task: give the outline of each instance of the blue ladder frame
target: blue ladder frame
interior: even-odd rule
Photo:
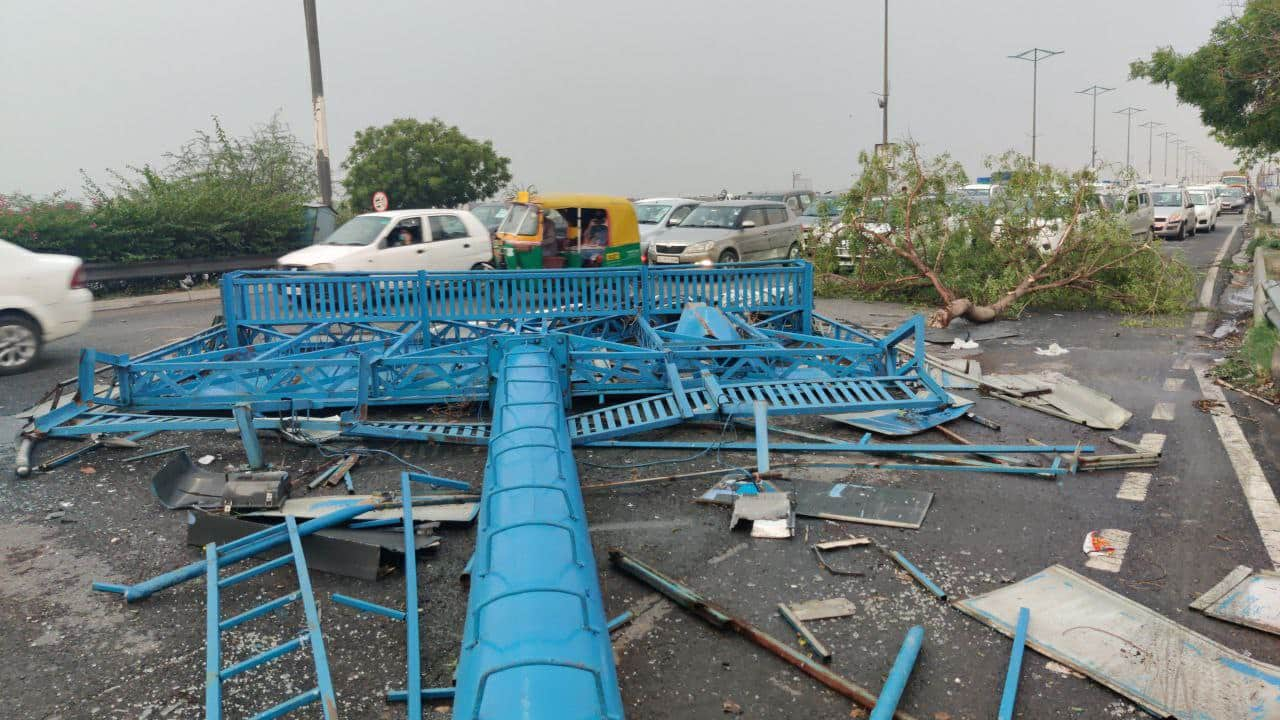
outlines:
[[[315,686],[252,716],[252,720],[272,720],[311,703],[320,702],[326,720],[336,720],[338,713],[319,618],[296,522],[293,516],[285,516],[291,552],[224,578],[219,575],[219,548],[215,542],[205,546],[207,595],[206,634],[206,720],[222,720],[223,682],[304,647],[310,647],[316,674]],[[302,600],[306,622],[306,631],[290,640],[246,659],[227,666],[222,665],[221,638],[223,633],[249,621],[284,608],[299,600]],[[284,566],[294,564],[299,589],[261,604],[229,618],[221,619],[220,591]]]

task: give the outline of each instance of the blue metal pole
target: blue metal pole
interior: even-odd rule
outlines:
[[[221,685],[220,618],[217,551],[216,543],[205,545],[207,598],[206,605],[206,692],[205,696],[207,720],[222,720],[221,696]]]
[[[406,589],[405,594],[406,647],[407,659],[407,700],[409,720],[422,720],[421,676],[421,653],[418,612],[418,594],[416,564],[416,548],[412,508],[412,500],[409,473],[401,473],[401,491]]]
[[[252,418],[253,412],[250,403],[237,403],[232,410],[245,449],[249,468],[253,470],[264,469],[266,465],[263,453]]]
[[[1016,629],[1000,707],[997,720],[1012,720],[1020,674],[1030,613],[1029,608],[1021,607],[1019,611]]]
[[[946,600],[947,593],[913,564],[909,561],[898,551],[887,551],[888,555],[896,562],[924,587],[941,600]]]
[[[915,625],[908,632],[878,698],[875,706],[870,715],[868,720],[891,720],[914,666],[924,638],[924,627]]]
[[[397,610],[372,602],[338,593],[332,593],[330,597],[333,602],[344,605],[360,611],[381,615],[396,620],[403,621],[407,618],[405,612]]]
[[[316,690],[325,720],[338,720],[338,711],[319,616],[296,520],[294,516],[285,515],[285,523],[290,543],[307,625],[307,634],[314,662],[317,684]]]

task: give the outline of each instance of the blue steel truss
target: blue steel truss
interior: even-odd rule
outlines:
[[[924,323],[919,315],[880,339],[812,311],[813,268],[802,260],[701,267],[458,273],[229,272],[222,280],[223,324],[134,357],[84,351],[74,400],[36,418],[26,437],[235,429],[229,409],[248,403],[245,428],[337,432],[350,437],[440,441],[488,446],[468,610],[457,674],[454,718],[622,718],[623,714],[599,585],[571,448],[692,421],[751,416],[755,407],[770,415],[897,411],[940,422],[953,417],[951,397],[924,371]],[[460,402],[488,401],[492,421],[458,422],[405,421],[371,416],[370,407]],[[99,586],[134,600],[193,574],[192,566],[136,586]],[[409,695],[417,696],[416,647],[410,647]],[[569,415],[574,398],[597,398],[597,407]],[[312,419],[311,410],[339,408],[342,419]],[[874,451],[865,439],[851,449]],[[417,616],[411,595],[405,615]]]

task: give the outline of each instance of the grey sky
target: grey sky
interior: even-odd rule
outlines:
[[[796,3],[712,0],[631,2],[320,2],[319,18],[331,143],[337,168],[355,130],[398,117],[440,117],[510,156],[516,181],[546,190],[595,191],[631,195],[786,187],[797,169],[819,189],[847,187],[859,150],[878,142],[882,1],[854,0]],[[20,3],[8,0],[0,41],[6,100],[0,107],[0,190],[80,192],[79,167],[101,180],[105,169],[157,161],[217,115],[236,134],[278,111],[303,139],[312,140],[302,2],[248,0]],[[1067,52],[1040,64],[1040,160],[1078,168],[1089,158],[1089,98],[1072,92],[1096,83],[1117,88],[1099,98],[1098,149],[1104,160],[1125,160],[1125,119],[1112,111],[1130,104],[1148,109],[1134,118],[1133,163],[1145,174],[1148,136],[1138,122],[1160,120],[1200,150],[1214,171],[1231,167],[1232,154],[1209,140],[1193,108],[1177,106],[1171,90],[1126,80],[1128,62],[1165,43],[1185,51],[1202,44],[1226,5],[1214,0],[891,0],[891,138],[914,137],[930,153],[948,150],[977,176],[984,156],[1012,148],[1029,151],[1031,66],[1005,57],[1035,45]],[[1156,137],[1155,172],[1162,175],[1161,140]]]

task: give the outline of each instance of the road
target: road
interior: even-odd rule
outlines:
[[[806,543],[854,534],[871,536],[905,554],[957,598],[987,591],[1059,562],[1228,646],[1280,664],[1274,637],[1201,616],[1185,606],[1237,565],[1273,566],[1217,428],[1219,422],[1192,405],[1204,393],[1190,366],[1221,354],[1198,337],[1192,321],[1141,328],[1104,313],[1035,313],[1005,324],[1019,335],[982,343],[980,359],[987,371],[1055,369],[1112,395],[1135,415],[1120,437],[1162,436],[1165,458],[1151,473],[1143,500],[1116,498],[1126,474],[1106,471],[1050,480],[958,473],[805,471],[808,477],[929,490],[936,498],[920,531],[801,520],[801,540],[755,540],[727,529],[727,512],[689,502],[710,482],[663,483],[587,494],[587,504],[609,615],[631,608],[639,617],[615,641],[628,719],[723,717],[726,701],[742,706],[744,718],[849,718],[848,703],[737,637],[716,632],[606,566],[605,549],[623,546],[777,635],[791,639],[775,612],[776,603],[844,595],[858,607],[854,618],[815,623],[815,630],[836,654],[832,668],[869,688],[879,688],[908,627],[923,624],[926,642],[901,706],[921,718],[994,718],[1008,652],[1009,640],[927,596],[881,558],[854,550],[838,559],[865,577],[834,577],[816,565]],[[121,465],[107,451],[31,481],[0,483],[0,552],[9,580],[0,584],[0,652],[10,660],[0,670],[13,717],[199,717],[202,688],[203,587],[192,582],[129,608],[87,590],[91,579],[136,580],[191,560],[196,552],[182,545],[182,517],[159,509],[147,486],[160,461]],[[135,352],[206,326],[217,304],[195,303],[99,314],[87,334],[52,349],[36,373],[0,381],[0,403],[6,413],[37,399],[52,380],[73,374],[77,347],[88,342],[111,352]],[[403,686],[402,628],[327,605],[324,617],[336,682],[349,717],[403,717],[403,711],[380,701],[383,689]],[[444,528],[442,549],[422,562],[427,684],[449,684],[466,602],[458,578],[471,552],[472,530]],[[1032,652],[1026,659],[1017,718],[1144,718],[1130,702],[1090,680],[1062,675]],[[1022,442],[1029,436],[1051,443],[1107,445],[1105,434],[980,397],[977,411],[1003,425],[1000,434],[963,421],[953,427],[974,442]],[[402,446],[392,448],[439,474],[479,482],[484,453],[470,447]],[[299,688],[310,671],[287,661],[267,680],[237,687],[228,712],[259,709]],[[1231,403],[1271,484],[1277,478],[1275,449],[1259,442],[1280,431],[1275,412],[1257,403]],[[654,454],[584,448],[578,454],[584,484],[629,477]],[[403,602],[398,573],[379,583],[316,574],[317,595],[342,592],[393,606]],[[1115,573],[1088,567],[1080,545],[1088,530],[1123,530],[1132,535]],[[822,312],[877,327],[907,315],[896,305],[823,301]],[[148,448],[191,443],[193,454],[214,453],[219,464],[239,461],[236,442],[217,435],[180,435],[149,441]],[[1213,264],[1233,222],[1175,247],[1201,270]],[[361,491],[393,488],[398,467],[374,461],[357,473]],[[312,461],[302,449],[267,441],[269,458],[290,469]],[[714,456],[653,468],[652,474],[714,468]],[[254,630],[231,654],[253,652],[275,629]],[[826,421],[809,419],[796,426],[831,435],[853,436]],[[1055,341],[1071,352],[1044,358],[1033,351]],[[265,598],[281,591],[266,581],[252,588]],[[727,464],[750,463],[750,455],[724,455]],[[58,509],[73,523],[44,519]]]

